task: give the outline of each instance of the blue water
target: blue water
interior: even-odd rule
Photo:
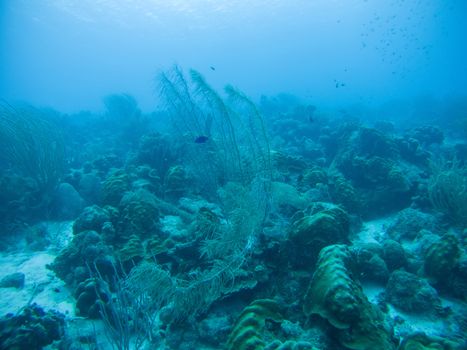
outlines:
[[[466,94],[467,60],[466,22],[467,4],[462,0],[445,1],[361,0],[301,0],[213,1],[205,0],[183,1],[70,1],[48,0],[36,2],[17,0],[2,0],[0,6],[0,97],[12,101],[25,101],[38,105],[48,105],[65,112],[76,112],[80,110],[102,110],[101,98],[112,93],[126,92],[134,96],[145,111],[153,110],[157,104],[153,81],[155,74],[176,63],[183,67],[198,69],[217,88],[229,83],[240,87],[251,97],[288,92],[312,102],[329,105],[369,104],[380,105],[389,101],[410,99],[419,96],[429,96],[439,99]]]

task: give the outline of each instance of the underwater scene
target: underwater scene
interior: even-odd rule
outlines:
[[[217,350],[467,350],[467,20],[467,1],[457,0],[0,0],[0,350]]]

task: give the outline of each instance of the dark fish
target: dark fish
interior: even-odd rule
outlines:
[[[210,65],[210,69],[214,71],[216,70],[215,67],[211,66]]]
[[[196,137],[194,141],[194,142],[199,144],[206,143],[209,139],[209,137],[207,136],[202,135],[197,137]]]

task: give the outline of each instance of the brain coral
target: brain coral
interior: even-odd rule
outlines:
[[[306,315],[317,314],[326,319],[336,330],[339,342],[347,348],[359,350],[385,350],[396,349],[390,338],[389,332],[385,329],[380,311],[368,301],[359,283],[353,279],[350,267],[351,260],[348,247],[344,245],[332,245],[322,249],[319,255],[316,271],[314,273],[305,297],[303,309]]]

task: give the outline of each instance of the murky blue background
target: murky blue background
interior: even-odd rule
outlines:
[[[236,0],[135,0],[131,1],[85,0],[46,0],[40,1],[0,0],[0,97],[10,102],[23,101],[40,106],[48,105],[65,112],[73,112],[85,109],[97,111],[102,109],[102,97],[112,93],[126,92],[135,96],[144,111],[154,110],[158,102],[154,79],[158,72],[176,63],[185,68],[198,69],[216,89],[228,83],[239,87],[256,100],[262,94],[271,95],[283,92],[296,94],[308,102],[333,106],[354,104],[377,105],[396,100],[409,100],[417,97],[443,99],[467,94],[467,20],[467,1],[416,0],[256,0],[252,1]]]

